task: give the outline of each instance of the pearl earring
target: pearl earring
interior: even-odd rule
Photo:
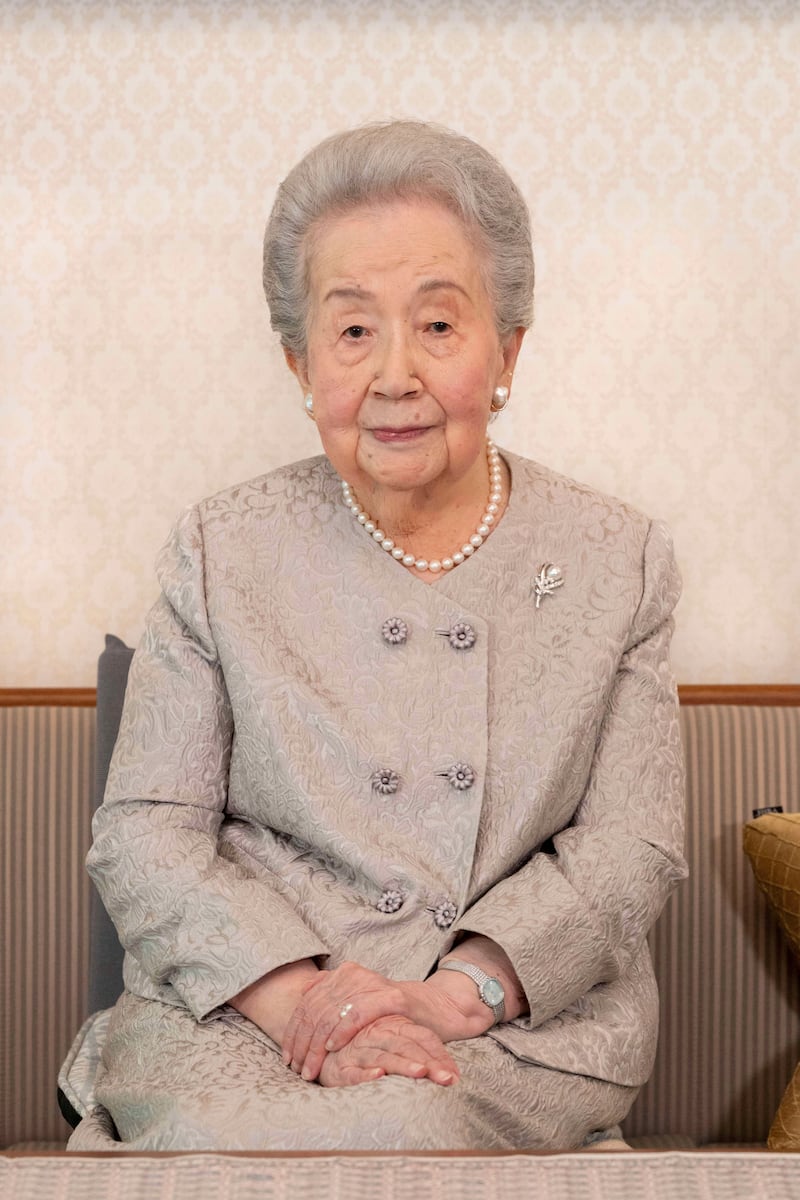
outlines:
[[[313,420],[315,420],[312,395],[309,391],[304,398],[304,408],[307,415]]]
[[[509,388],[502,385],[495,387],[490,407],[491,415],[490,420],[495,420],[498,415],[506,408],[509,400]]]

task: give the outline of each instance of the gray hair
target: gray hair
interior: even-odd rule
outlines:
[[[280,336],[282,345],[301,361],[305,360],[309,285],[308,234],[325,217],[346,212],[360,206],[400,198],[422,198],[439,202],[457,215],[467,228],[478,236],[486,257],[486,284],[499,336],[504,339],[519,327],[528,328],[532,322],[534,270],[529,215],[523,196],[502,165],[477,143],[444,127],[416,121],[393,121],[366,125],[328,137],[303,157],[280,186],[267,224],[264,243],[263,282],[273,328]]]

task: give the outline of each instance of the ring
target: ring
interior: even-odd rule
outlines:
[[[340,1010],[339,1015],[340,1019],[344,1019],[351,1010],[353,1006],[352,1003],[345,1003]]]

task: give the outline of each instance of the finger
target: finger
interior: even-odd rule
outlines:
[[[296,1028],[292,1049],[292,1056],[290,1062],[291,1069],[298,1074],[302,1072],[306,1059],[307,1054],[315,1029],[315,1022],[313,1014],[306,1012],[301,1016]]]
[[[380,1017],[395,1015],[397,1011],[396,1004],[402,1001],[400,994],[390,990],[381,990],[346,1002],[337,1009],[327,1011],[319,1019],[309,1042],[304,1061],[301,1065],[303,1078],[310,1079],[316,1078],[327,1053],[338,1051],[348,1045],[359,1032]],[[299,1062],[301,1049],[298,1037],[295,1046],[295,1061]]]
[[[423,1073],[435,1078],[440,1082],[451,1082],[458,1074],[454,1064],[447,1054],[443,1059],[429,1054],[416,1038],[387,1030],[382,1032],[379,1027],[377,1031],[371,1030],[362,1039],[359,1045],[355,1046],[356,1061],[363,1065],[363,1054],[378,1054],[376,1061],[384,1065],[382,1054],[389,1054],[395,1058],[400,1058],[416,1067],[423,1067]],[[416,1069],[410,1073],[417,1074]]]
[[[381,1067],[362,1068],[353,1066],[338,1066],[334,1069],[327,1069],[320,1079],[320,1084],[324,1087],[346,1087],[374,1081],[382,1077],[385,1073]]]
[[[335,998],[346,994],[347,981],[355,979],[366,972],[356,964],[347,962],[330,971],[321,971],[305,985],[285,1031],[282,1046],[282,1056],[285,1065],[290,1065],[299,1073],[305,1061],[309,1041],[320,1018],[327,1010],[334,1011],[341,1009],[343,1001]]]
[[[283,1062],[299,1072],[305,1059],[307,1048],[320,1015],[330,1007],[332,990],[330,976],[333,973],[321,972],[305,988],[291,1015],[285,1031],[282,1046]]]
[[[404,1020],[398,1026],[396,1031],[402,1036],[415,1042],[419,1047],[424,1056],[446,1063],[450,1069],[457,1069],[455,1062],[446,1046],[435,1032],[424,1025],[414,1021]]]
[[[289,1064],[299,1072],[304,1060],[316,1023],[315,1009],[318,1005],[307,996],[300,999],[291,1015],[285,1031],[282,1046],[282,1056],[285,1064]]]
[[[330,998],[331,1007],[319,1016],[303,1058],[303,1045],[300,1031],[295,1039],[293,1051],[293,1061],[300,1067],[303,1078],[312,1079],[317,1077],[326,1053],[335,1052],[345,1047],[361,1029],[382,1017],[403,1014],[406,997],[403,992],[370,972],[371,978],[360,983],[366,982],[372,990],[353,993],[343,1004]],[[369,974],[361,970],[361,975]]]
[[[408,1057],[402,1053],[396,1053],[389,1051],[381,1051],[376,1054],[372,1060],[376,1066],[380,1066],[386,1074],[399,1075],[415,1078],[424,1078],[428,1072],[428,1065],[420,1060],[413,1057]]]
[[[412,1026],[413,1033],[409,1032],[406,1036],[411,1037],[418,1047],[421,1056],[436,1064],[445,1071],[460,1077],[460,1071],[454,1058],[435,1033],[423,1026]]]
[[[342,1017],[334,1023],[324,1047],[329,1052],[334,1052],[340,1049],[350,1041],[357,1032],[381,1018],[392,1017],[406,1018],[404,1008],[405,1001],[403,995],[392,988],[356,997],[352,1002],[352,1008]]]
[[[406,1020],[401,1020],[396,1023],[378,1022],[361,1034],[362,1046],[402,1055],[406,1060],[422,1062],[426,1067],[427,1074],[437,1082],[448,1083],[460,1079],[460,1072],[455,1061],[435,1034],[431,1031]]]
[[[428,1068],[427,1075],[430,1080],[442,1086],[450,1086],[460,1080],[460,1074],[454,1062],[451,1066],[440,1063],[432,1063]]]
[[[432,1061],[424,1062],[403,1052],[380,1051],[370,1060],[382,1068],[386,1075],[397,1075],[410,1078],[421,1079],[427,1077],[433,1082],[443,1086],[449,1086],[456,1082],[456,1077],[452,1072],[445,1070]]]
[[[393,1016],[402,1016],[405,999],[403,993],[394,987],[382,987],[378,990],[365,994],[345,1003],[334,1015],[329,1013],[319,1021],[309,1044],[302,1072],[304,1078],[312,1079],[317,1077],[326,1054],[342,1050],[363,1029],[381,1018]],[[295,1049],[295,1059],[299,1058],[299,1051]]]
[[[332,1048],[340,1049],[347,1045],[366,1023],[360,1016],[352,1002],[348,1002],[335,1013],[328,1012],[319,1021],[311,1036],[301,1070],[302,1078],[309,1080],[317,1078],[325,1058]],[[297,1048],[294,1055],[299,1062],[300,1052]]]
[[[355,963],[346,962],[326,974],[325,982],[314,980],[315,988],[304,997],[291,1030],[291,1040],[285,1038],[286,1059],[294,1070],[310,1080],[318,1076],[326,1053],[341,1049],[348,1044],[360,1029],[382,1016],[405,1013],[406,994],[397,984],[374,972]]]
[[[295,1035],[301,1016],[303,1005],[302,997],[296,1004],[291,1014],[284,1032],[282,1043],[282,1058],[284,1065],[288,1065],[292,1060],[294,1049]]]
[[[319,1004],[309,1004],[302,1012],[294,1032],[291,1065],[293,1070],[302,1074],[303,1078],[309,1080],[316,1078],[327,1053],[326,1044],[332,1031],[340,1024],[346,1022],[345,1028],[339,1040],[341,1045],[346,1045],[365,1023],[363,1018],[350,1019],[355,1015],[353,1002],[319,998]]]

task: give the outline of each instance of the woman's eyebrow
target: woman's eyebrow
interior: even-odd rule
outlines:
[[[444,289],[457,291],[469,299],[468,292],[459,284],[452,280],[444,278],[433,278],[422,282],[417,290],[419,294],[426,294],[435,291]]]
[[[374,300],[375,294],[368,290],[355,285],[345,285],[331,288],[323,297],[323,303],[327,303],[333,300],[345,300],[368,301]],[[468,294],[462,286],[454,281],[446,278],[433,278],[422,281],[417,289],[417,295],[425,295],[440,290],[451,290],[456,291],[469,298]]]
[[[341,286],[330,289],[323,298],[323,302],[340,299],[357,300],[369,300],[374,299],[374,293],[356,286]]]

